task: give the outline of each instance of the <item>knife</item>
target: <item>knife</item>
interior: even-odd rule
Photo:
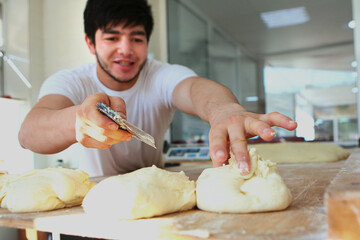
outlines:
[[[119,127],[123,130],[128,132],[134,136],[134,137],[143,142],[155,148],[156,149],[154,138],[149,134],[128,122],[121,117],[120,113],[114,110],[105,104],[100,102],[98,103],[97,104],[97,109],[102,113],[119,125]]]

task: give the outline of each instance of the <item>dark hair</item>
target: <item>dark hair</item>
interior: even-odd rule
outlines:
[[[148,5],[147,0],[88,0],[84,12],[84,26],[85,34],[89,37],[91,41],[95,44],[95,34],[98,29],[104,29],[110,26],[115,26],[121,23],[125,23],[125,26],[136,26],[140,25],[144,26],[146,34],[147,41],[149,42],[150,37],[153,27],[153,18],[150,5]]]

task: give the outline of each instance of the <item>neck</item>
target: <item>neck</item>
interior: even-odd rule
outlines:
[[[116,80],[105,72],[103,70],[99,65],[98,63],[96,68],[97,74],[97,76],[101,83],[107,87],[108,88],[115,91],[124,91],[129,89],[134,86],[137,81],[139,76],[137,76],[130,81],[122,82],[120,82]]]

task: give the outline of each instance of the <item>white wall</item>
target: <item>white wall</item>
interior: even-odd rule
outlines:
[[[43,36],[43,0],[29,0],[29,5],[28,14],[29,12],[28,20],[29,44],[28,46],[29,50],[29,73],[28,77],[32,85],[31,94],[30,98],[28,102],[30,106],[34,105],[37,101],[37,96],[40,88],[43,81],[44,75],[44,56],[43,43],[44,45]]]
[[[94,57],[89,52],[84,39],[83,16],[83,11],[87,0],[43,0],[44,26],[44,75],[47,77],[61,69],[75,67],[85,63],[94,61]]]
[[[166,18],[167,20],[166,11],[166,0],[148,0],[148,3],[151,5],[154,19],[154,27],[152,35],[150,40],[149,47],[149,55],[154,57],[154,58],[163,62],[167,62],[168,57],[167,56],[167,33]]]

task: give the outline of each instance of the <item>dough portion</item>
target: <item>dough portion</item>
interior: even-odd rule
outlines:
[[[15,174],[8,174],[4,172],[1,172],[0,175],[0,192],[1,194],[1,190],[7,183],[8,185],[8,182],[15,179],[19,177],[21,175]]]
[[[258,152],[264,159],[269,160],[273,162],[280,163],[301,163],[324,162],[332,162],[342,160],[347,158],[350,154],[347,150],[337,145],[328,143],[308,142],[285,142],[283,143],[273,143],[257,144],[249,145],[249,147],[256,148]]]
[[[268,211],[281,210],[286,208],[291,204],[292,198],[291,192],[287,187],[278,173],[276,163],[267,160],[263,160],[254,148],[249,149],[252,166],[251,173],[243,177],[235,166],[233,155],[229,160],[229,165],[225,165],[221,167],[205,169],[199,177],[196,183],[197,203],[197,207],[202,210],[215,212],[240,213],[261,212]]]
[[[154,166],[143,168],[130,173],[110,177],[105,179],[89,191],[83,202],[83,207],[86,213],[87,213],[119,219],[131,219],[146,218],[189,209],[194,208],[196,203],[195,190],[195,182],[190,180],[183,172],[178,173],[167,171]]]
[[[75,170],[64,168],[49,168],[34,170],[22,175],[5,175],[1,176],[0,182],[2,185],[0,193],[1,207],[6,208],[12,212],[28,212],[45,211],[74,206],[81,205],[83,199],[88,192],[96,183],[88,181],[90,175],[80,170]]]

